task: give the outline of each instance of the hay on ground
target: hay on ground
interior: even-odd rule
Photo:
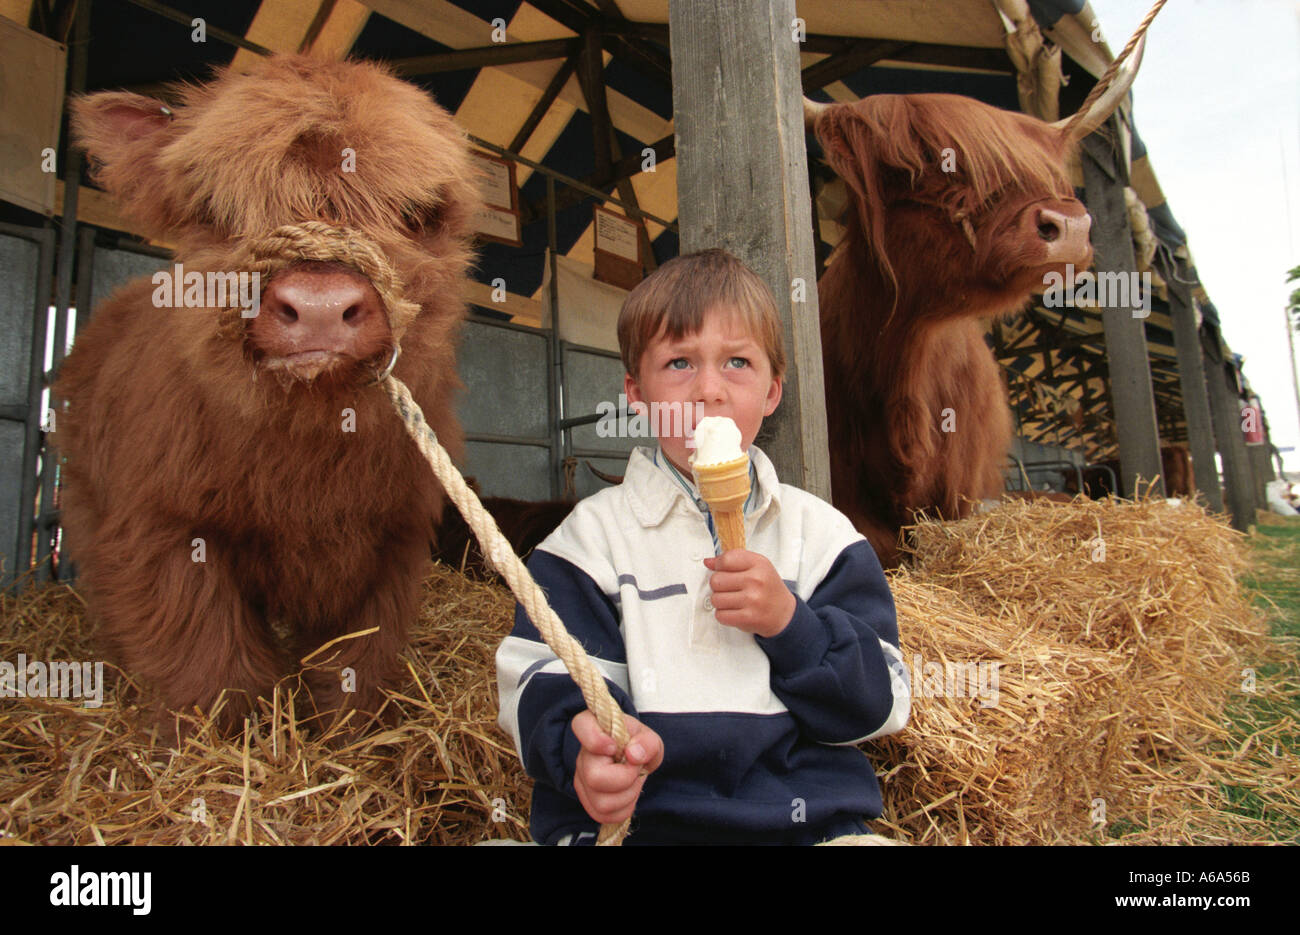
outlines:
[[[406,656],[409,678],[389,702],[399,709],[397,726],[345,741],[305,733],[294,719],[288,697],[296,680],[285,680],[240,737],[224,740],[213,735],[210,721],[192,716],[193,733],[178,752],[157,742],[137,690],[124,679],[97,709],[72,700],[0,699],[0,829],[8,841],[53,844],[467,844],[493,838],[526,838],[530,790],[510,743],[496,727],[494,651],[513,623],[513,603],[495,586],[470,581],[443,566],[435,566],[426,584],[422,618]],[[0,659],[94,660],[94,651],[82,631],[83,603],[72,588],[57,586],[34,590],[20,598],[1,596]]]

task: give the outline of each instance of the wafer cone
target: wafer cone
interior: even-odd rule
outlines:
[[[707,466],[691,465],[701,495],[709,506],[723,551],[735,548],[744,549],[746,543],[744,526],[743,507],[750,493],[749,460],[748,454],[737,459]]]

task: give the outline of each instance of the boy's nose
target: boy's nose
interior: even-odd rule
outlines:
[[[721,373],[716,371],[712,368],[706,367],[701,369],[696,381],[697,394],[701,401],[708,402],[716,401],[721,398],[724,382]]]

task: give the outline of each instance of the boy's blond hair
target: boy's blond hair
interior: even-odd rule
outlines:
[[[723,303],[734,308],[749,332],[755,336],[767,355],[774,378],[783,378],[786,364],[783,342],[783,328],[773,295],[765,282],[739,259],[720,247],[676,257],[665,263],[633,289],[625,301],[617,325],[618,341],[625,369],[635,379],[639,379],[639,366],[646,348],[662,333],[672,341],[698,332],[708,311]]]

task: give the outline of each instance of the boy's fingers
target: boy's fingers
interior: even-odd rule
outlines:
[[[647,773],[657,769],[663,758],[663,746],[662,739],[652,730],[638,722],[625,752],[628,763],[640,766]]]
[[[749,600],[744,590],[714,590],[711,595],[712,608],[715,612],[727,610],[736,610],[748,605]]]
[[[612,738],[601,729],[598,722],[593,714],[588,710],[582,712],[574,717],[571,723],[571,728],[583,748],[591,752],[605,756],[611,756],[615,753],[616,745]]]
[[[644,777],[640,777],[629,787],[615,792],[607,793],[592,790],[589,799],[593,812],[592,817],[601,823],[621,821],[633,812],[644,784]]]
[[[738,591],[744,587],[746,580],[744,573],[715,571],[709,578],[709,586],[714,593]]]
[[[744,549],[730,549],[713,558],[711,564],[706,559],[706,567],[710,567],[713,571],[734,572],[742,571],[751,567],[756,554]]]
[[[589,790],[605,795],[620,794],[635,786],[641,776],[641,766],[625,763],[599,763],[591,766],[586,772],[584,782]]]

